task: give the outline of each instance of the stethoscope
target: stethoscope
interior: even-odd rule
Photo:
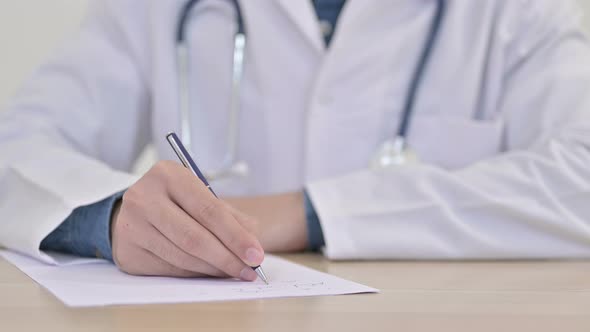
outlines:
[[[418,158],[407,143],[410,121],[414,111],[419,90],[424,78],[426,69],[433,56],[435,45],[444,20],[446,8],[446,0],[437,0],[436,12],[422,52],[410,83],[401,118],[396,134],[392,138],[385,141],[378,149],[370,163],[371,169],[389,169],[407,164],[418,163]],[[238,124],[240,112],[238,103],[244,68],[244,55],[247,42],[245,27],[241,8],[237,0],[227,0],[233,5],[236,17],[237,28],[234,37],[232,81],[227,151],[220,168],[205,172],[205,176],[210,180],[214,180],[237,176],[244,176],[248,174],[248,165],[243,161],[238,160],[237,155],[239,128]],[[189,0],[182,9],[177,28],[176,45],[179,87],[180,91],[179,98],[182,141],[190,151],[192,147],[191,143],[190,108],[189,51],[188,42],[186,36],[186,29],[189,21],[190,13],[199,0]]]

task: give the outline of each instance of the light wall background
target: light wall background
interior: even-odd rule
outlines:
[[[0,111],[7,100],[31,73],[37,65],[41,63],[50,53],[74,31],[84,16],[89,0],[0,0]]]
[[[34,68],[46,58],[58,44],[64,41],[78,26],[83,16],[89,0],[0,0],[0,111],[8,98],[12,95]],[[578,0],[586,11],[588,26],[590,32],[590,0]]]

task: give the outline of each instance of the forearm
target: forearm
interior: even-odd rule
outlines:
[[[312,184],[309,191],[321,218],[327,245],[326,255],[334,259],[459,259],[572,258],[590,257],[590,210],[585,202],[590,199],[589,188],[590,139],[586,141],[566,140],[550,140],[540,150],[516,152],[476,164],[460,171],[448,171],[428,165],[414,166],[381,172],[365,171]]]
[[[265,250],[272,252],[291,252],[302,251],[306,249],[308,245],[308,234],[303,192],[291,193],[267,196],[240,198],[228,198],[224,200],[238,210],[252,217],[258,221],[258,224],[256,232]]]

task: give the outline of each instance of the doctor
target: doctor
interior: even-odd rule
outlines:
[[[347,0],[277,0],[239,1],[241,21],[232,0],[203,0],[186,12],[186,1],[104,0],[95,2],[76,37],[33,75],[0,118],[0,245],[57,265],[65,260],[53,250],[113,259],[122,270],[132,274],[187,276],[236,276],[250,281],[256,276],[249,267],[262,263],[264,251],[290,251],[321,248],[330,259],[457,259],[590,258],[590,45],[582,31],[580,9],[571,1],[535,0],[425,0],[415,1]],[[132,165],[148,142],[154,144],[161,159],[175,159],[164,138],[168,131],[181,132],[201,168],[215,176],[212,185],[224,200],[218,202],[197,179],[177,162],[161,161],[140,178],[130,173]],[[245,58],[234,57],[234,36],[240,21],[246,33]],[[243,72],[235,72],[238,61],[243,60]],[[186,24],[179,24],[181,12],[186,13]]]

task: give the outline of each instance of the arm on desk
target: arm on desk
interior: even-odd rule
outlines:
[[[449,170],[427,165],[409,166],[382,172],[363,171],[314,183],[307,187],[319,215],[326,240],[326,254],[333,259],[493,259],[538,258],[590,258],[590,109],[590,45],[572,2],[537,1],[533,6],[519,8],[514,13],[514,34],[506,50],[504,82],[498,113],[505,125],[504,136],[505,153],[458,170]],[[522,6],[518,1],[510,6]]]

